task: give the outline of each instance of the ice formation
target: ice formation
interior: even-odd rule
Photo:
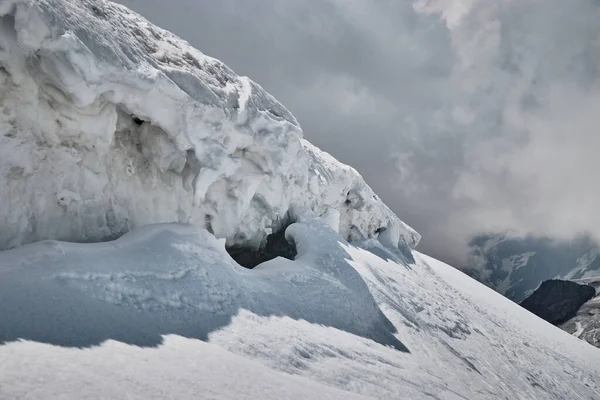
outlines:
[[[518,305],[449,266],[413,251],[411,260],[373,238],[349,245],[320,218],[302,217],[285,231],[297,243],[298,255],[293,261],[278,257],[249,271],[236,264],[225,251],[223,239],[217,239],[204,229],[176,224],[161,224],[138,228],[112,242],[84,244],[44,241],[0,252],[0,399],[93,398],[130,398],[134,399],[193,398],[231,399],[264,398],[348,399],[357,396],[382,399],[597,399],[600,392],[600,360],[598,350],[540,319]],[[330,389],[315,395],[319,384]]]
[[[91,242],[112,238],[141,225],[163,222],[189,223],[203,227],[231,244],[259,246],[267,235],[306,210],[325,216],[349,240],[368,238],[384,231],[391,242],[415,247],[420,236],[396,217],[371,190],[358,173],[302,139],[301,128],[293,115],[255,82],[239,76],[221,62],[206,55],[124,7],[102,0],[0,0],[0,215],[0,250],[43,239]]]

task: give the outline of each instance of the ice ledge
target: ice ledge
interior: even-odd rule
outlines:
[[[238,77],[231,69],[124,7],[102,0],[0,0],[0,187],[8,189],[0,191],[0,249],[44,239],[95,241],[115,236],[138,226],[166,221],[198,224],[231,243],[259,245],[272,230],[277,229],[296,213],[308,210],[337,222],[340,234],[350,241],[385,233],[386,239],[397,245],[400,240],[415,248],[420,236],[396,217],[370,189],[357,172],[303,140],[300,127],[291,113],[258,85],[245,77]]]

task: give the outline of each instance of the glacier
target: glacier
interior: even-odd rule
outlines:
[[[278,398],[493,399],[597,399],[600,392],[600,351],[544,321],[452,267],[416,251],[420,235],[401,221],[366,184],[358,172],[308,143],[293,115],[259,86],[124,7],[102,0],[0,0],[0,373],[0,398],[152,398],[274,399]],[[260,247],[273,232],[282,232],[297,251],[293,260],[278,257],[246,270],[227,253],[230,246]]]
[[[7,189],[0,191],[0,250],[45,239],[93,242],[115,238],[136,227],[152,223],[177,222],[202,226],[232,245],[259,247],[269,233],[280,229],[305,210],[339,219],[338,228],[344,238],[355,240],[371,237],[387,229],[394,242],[415,247],[420,236],[395,216],[365,183],[359,174],[303,140],[298,121],[279,102],[248,78],[240,77],[219,61],[207,56],[174,35],[155,26],[124,7],[109,2],[89,0],[1,0],[0,5],[0,155],[0,186]]]
[[[201,228],[176,224],[160,224],[139,228],[112,242],[87,244],[47,241],[26,245],[0,253],[0,398],[118,398],[126,396],[143,399],[176,398],[320,398],[445,399],[597,399],[600,392],[600,350],[553,326],[452,267],[412,250],[410,257],[374,238],[348,244],[324,219],[310,215],[287,227],[286,235],[297,243],[298,255],[295,260],[276,258],[250,270],[237,265],[227,254],[224,241]]]

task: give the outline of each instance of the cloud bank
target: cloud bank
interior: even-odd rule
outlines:
[[[600,2],[596,0],[371,0],[272,0],[120,0],[154,22],[182,36],[204,52],[220,59],[239,73],[250,76],[283,102],[298,118],[307,138],[345,163],[353,165],[396,213],[423,234],[422,250],[451,263],[461,263],[468,239],[476,233],[505,230],[564,238],[586,231],[600,238],[600,215],[595,214],[600,195],[595,173],[600,169],[600,135],[596,132],[600,122]]]

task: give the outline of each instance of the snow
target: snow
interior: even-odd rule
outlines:
[[[373,398],[497,399],[597,398],[600,388],[600,358],[594,348],[542,320],[451,267],[412,250],[387,246],[385,238],[346,243],[324,220],[308,213],[286,229],[286,236],[297,244],[298,255],[295,260],[276,258],[249,271],[237,265],[224,250],[224,242],[201,228],[171,224],[152,225],[135,230],[113,242],[88,244],[45,241],[0,253],[0,343],[0,386],[6,398],[15,398],[24,393],[31,398],[74,397],[73,393],[87,393],[90,398],[111,397],[112,390],[136,398],[191,397],[189,393],[207,393],[207,398],[237,398],[265,391],[265,396],[292,398],[316,397],[350,398],[350,393]],[[98,381],[111,382],[109,392]]]
[[[584,340],[594,346],[600,347],[600,276],[588,277],[574,280],[574,282],[593,286],[596,290],[596,296],[582,305],[575,316],[560,326],[562,329],[578,338]]]
[[[575,324],[576,328],[575,332],[571,333],[576,337],[579,338],[584,331],[584,327],[583,327],[581,322],[576,322]]]
[[[495,289],[498,292],[502,294],[506,294],[509,289],[518,283],[522,282],[522,279],[515,282],[511,282],[512,272],[516,271],[521,268],[528,265],[529,258],[535,255],[535,252],[527,252],[522,254],[514,255],[501,259],[502,264],[500,269],[508,274],[507,275],[506,278],[496,284]]]
[[[509,272],[526,266],[528,262],[530,257],[534,256],[537,252],[527,252],[519,255],[515,255],[503,260],[503,267],[505,271]]]
[[[259,86],[121,6],[101,0],[0,0],[0,188],[0,246],[0,284],[0,398],[289,398],[532,399],[597,398],[600,388],[600,359],[596,349],[541,320],[453,268],[415,251],[420,236],[396,217],[370,189],[357,172],[304,140],[295,117]],[[275,258],[249,270],[238,265],[225,250],[231,244],[255,246],[289,222],[284,236],[297,247],[296,259]]]
[[[577,276],[577,280],[585,278],[594,278],[598,276],[599,272],[596,268],[592,268],[600,252],[599,248],[592,248],[591,250],[576,260],[576,267],[571,271],[565,275],[563,279],[574,280],[573,278]]]
[[[587,302],[583,304],[574,317],[560,326],[564,330],[596,347],[600,347],[600,297],[596,296]]]
[[[163,222],[190,223],[208,229],[231,245],[259,246],[270,232],[279,229],[297,214],[309,210],[319,215],[334,210],[340,213],[339,232],[351,241],[369,237],[388,227],[403,242],[414,248],[420,236],[395,216],[372,191],[355,170],[339,162],[302,139],[301,127],[291,113],[258,85],[245,77],[238,77],[231,69],[124,7],[101,0],[0,0],[0,186],[9,189],[0,191],[0,250],[45,239],[92,242],[114,238],[136,227]]]
[[[178,336],[166,336],[164,342],[160,347],[151,349],[136,347],[113,341],[107,341],[101,346],[84,350],[62,348],[34,342],[18,342],[3,348],[3,359],[0,363],[0,381],[11,383],[7,386],[0,386],[0,399],[119,399],[185,399],[189,398],[218,399],[312,399],[324,397],[335,399],[359,399],[364,397],[332,388],[307,379],[286,375],[226,351],[217,346],[199,341],[190,341]]]

